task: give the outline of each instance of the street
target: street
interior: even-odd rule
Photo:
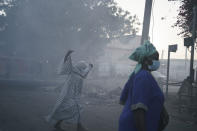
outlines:
[[[0,131],[53,131],[53,127],[46,123],[43,118],[50,110],[55,102],[58,92],[54,92],[51,87],[1,87],[0,92]],[[92,98],[87,98],[86,96],[82,96],[82,101],[84,108],[82,115],[82,122],[85,127],[90,131],[117,131],[118,127],[118,119],[121,112],[122,106],[118,105],[118,96],[113,98],[115,100],[109,99],[99,99],[91,97]],[[170,116],[170,122],[166,130],[167,131],[196,131],[197,127],[197,124],[191,121],[181,119],[178,117],[184,115],[177,113],[175,108],[172,107],[177,106],[172,104],[171,99],[174,99],[174,95],[167,100],[166,106],[169,112]]]

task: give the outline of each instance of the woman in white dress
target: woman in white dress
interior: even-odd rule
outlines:
[[[83,81],[87,76],[89,72],[93,67],[93,65],[91,64],[86,63],[85,61],[81,61],[76,64],[73,67],[71,57],[72,50],[69,51],[68,51],[59,69],[58,70],[58,74],[61,75],[66,75],[66,79],[62,86],[61,92],[53,109],[49,115],[46,118],[47,121],[54,124],[56,129],[66,131],[74,131],[85,130],[82,126],[80,120],[80,113],[81,109],[80,102],[80,97],[83,85]]]

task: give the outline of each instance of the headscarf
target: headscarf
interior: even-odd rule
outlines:
[[[88,63],[84,61],[81,61],[77,62],[78,63],[74,66],[80,70],[84,70],[88,67]]]
[[[81,76],[82,78],[86,78],[87,75],[91,69],[91,68],[87,62],[85,61],[81,61],[77,62],[78,63],[74,66],[75,68],[73,70],[73,72]]]
[[[145,57],[146,57],[150,56],[156,52],[157,52],[157,51],[153,44],[152,44],[148,41],[147,40],[144,44],[139,47],[130,55],[129,59],[133,60],[137,62],[138,62],[138,63],[135,68],[133,73],[135,73],[135,74],[139,72],[140,71],[142,67],[142,63]]]

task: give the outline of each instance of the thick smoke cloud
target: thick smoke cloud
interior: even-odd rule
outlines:
[[[11,56],[24,58],[36,60],[44,63],[46,62],[51,64],[49,65],[55,68],[60,60],[66,53],[66,51],[70,49],[75,50],[74,60],[84,59],[94,63],[98,56],[102,55],[104,49],[111,38],[118,37],[127,34],[135,34],[138,29],[133,25],[138,25],[136,16],[133,17],[127,12],[117,7],[116,3],[110,0],[108,1],[96,0],[98,1],[86,0],[57,0],[59,1],[51,0],[21,0],[19,1],[15,1],[15,6],[11,9],[7,11],[8,16],[4,20],[8,25],[5,31],[0,32],[1,36],[1,42],[5,43],[4,50],[4,54],[7,56]]]

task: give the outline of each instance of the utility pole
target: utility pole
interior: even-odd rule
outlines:
[[[168,55],[167,68],[167,73],[166,86],[166,96],[168,96],[168,87],[169,79],[169,75],[170,61],[170,47],[168,47]]]
[[[189,70],[188,69],[188,65],[187,67],[188,63],[187,65],[188,61],[187,54],[187,47],[185,50],[185,72],[184,70],[185,74],[189,75],[188,74]]]
[[[149,33],[150,21],[151,16],[152,4],[152,0],[146,0],[144,14],[143,27],[141,41],[141,46],[143,44],[146,39],[147,41],[149,37]]]
[[[193,42],[191,48],[191,53],[190,68],[190,78],[192,83],[194,80],[194,71],[193,67],[194,59],[194,48],[196,41],[196,22],[197,20],[196,19],[197,15],[196,17],[197,12],[195,11],[197,11],[197,7],[195,7],[197,6],[193,7],[193,21],[192,32],[192,36]]]

